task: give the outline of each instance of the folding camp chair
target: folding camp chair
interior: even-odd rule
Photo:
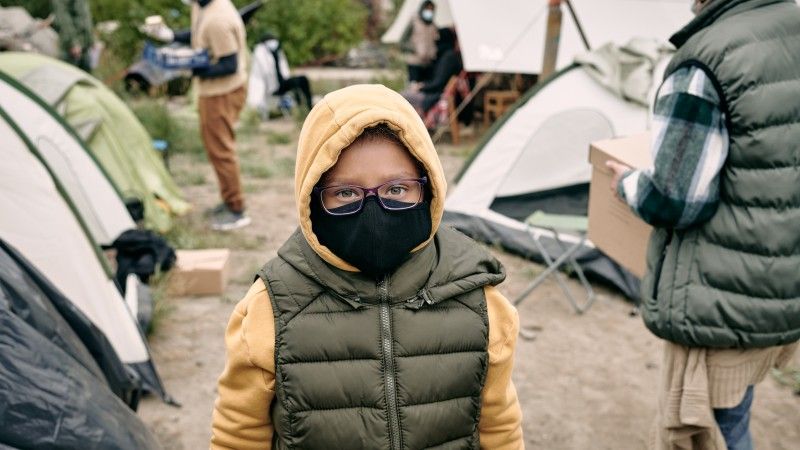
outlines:
[[[586,240],[586,233],[588,226],[588,218],[580,216],[553,215],[538,211],[525,220],[526,230],[541,254],[547,268],[528,285],[514,302],[517,306],[549,276],[553,275],[576,313],[581,314],[589,309],[595,300],[595,294],[583,271],[575,258],[576,253],[582,248]],[[571,268],[577,275],[586,292],[585,302],[579,305],[576,300],[563,275],[559,269],[568,262]],[[541,240],[544,234],[541,229],[547,230],[551,233],[562,254],[554,259],[545,247]],[[579,241],[569,246],[565,243],[559,231],[576,233],[579,237]]]

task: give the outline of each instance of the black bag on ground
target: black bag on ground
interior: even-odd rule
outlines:
[[[157,272],[166,272],[174,266],[176,259],[175,251],[163,238],[151,231],[145,230],[129,230],[122,233],[110,247],[116,249],[116,256],[117,266],[116,281],[124,293],[127,276],[134,273],[145,283],[149,282],[150,277]]]

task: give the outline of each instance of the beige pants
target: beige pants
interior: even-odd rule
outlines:
[[[236,146],[234,126],[244,105],[247,89],[243,86],[231,92],[213,96],[200,96],[198,107],[201,133],[206,152],[217,176],[222,199],[229,209],[235,212],[240,212],[244,210],[244,201],[241,184],[238,156],[236,152]]]

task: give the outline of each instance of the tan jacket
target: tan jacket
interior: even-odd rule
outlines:
[[[198,92],[200,96],[215,96],[229,93],[245,85],[247,81],[247,71],[248,57],[245,27],[237,10],[230,0],[214,0],[202,9],[197,2],[193,2],[191,14],[191,44],[194,49],[206,49],[211,57],[212,63],[216,63],[220,57],[236,53],[238,62],[237,73],[217,78],[206,79],[198,78]]]
[[[299,143],[295,176],[295,189],[300,227],[307,241],[326,262],[342,270],[357,271],[354,267],[341,259],[319,243],[311,228],[310,203],[312,190],[323,174],[334,165],[340,152],[356,139],[364,128],[383,122],[395,129],[414,157],[424,164],[432,188],[431,213],[433,224],[431,237],[414,251],[422,248],[431,240],[441,221],[446,190],[446,183],[440,161],[422,121],[411,106],[397,93],[378,85],[352,86],[329,94],[313,108],[302,129]],[[273,429],[269,408],[275,396],[274,319],[269,297],[263,282],[259,280],[250,289],[231,316],[226,335],[227,356],[226,367],[219,380],[218,395],[213,413],[211,448],[270,449]],[[514,351],[519,325],[516,309],[493,287],[486,287],[486,295],[489,323],[489,365],[482,395],[482,406],[479,427],[482,449],[516,450],[524,448],[521,424],[521,411],[511,376]]]
[[[410,42],[413,53],[407,55],[406,60],[407,64],[426,66],[432,63],[437,55],[436,42],[438,38],[438,30],[435,24],[427,24],[418,17],[412,23],[412,31],[410,37]]]
[[[690,348],[664,340],[664,365],[659,396],[659,410],[652,435],[651,449],[660,450],[726,450],[726,444],[713,415],[713,409],[734,407],[741,403],[747,387],[761,382],[771,369],[785,366],[791,359],[798,347],[798,343],[777,347],[744,350],[724,349]]]

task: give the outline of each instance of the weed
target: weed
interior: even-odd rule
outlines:
[[[274,174],[272,168],[262,162],[257,163],[250,161],[242,161],[241,167],[241,171],[243,175],[248,176],[254,178],[263,179],[267,179],[272,178]]]
[[[369,82],[373,84],[381,84],[397,92],[400,92],[404,90],[406,86],[406,74],[402,71],[396,70],[387,74],[383,74],[373,77]]]
[[[173,177],[178,185],[183,186],[198,186],[207,184],[207,179],[204,173],[200,172],[192,172],[181,170],[173,172]]]
[[[263,248],[266,239],[261,236],[251,236],[234,232],[216,232],[209,229],[208,223],[192,216],[184,216],[176,219],[173,227],[165,236],[167,240],[173,247],[181,249],[235,248],[239,250],[257,250]]]
[[[322,97],[329,93],[337,90],[347,86],[349,83],[334,79],[316,79],[311,81],[312,96],[318,96]]]
[[[259,128],[261,124],[261,117],[258,111],[252,108],[245,108],[241,113],[239,119],[239,124],[240,124],[238,132],[245,134],[253,134],[259,131]]]
[[[287,133],[283,133],[269,130],[266,135],[267,143],[274,145],[286,145],[292,143],[292,137]]]
[[[293,177],[294,175],[295,163],[296,165],[295,159],[290,157],[281,157],[274,160],[272,165],[274,174],[279,177]]]
[[[288,157],[280,157],[269,162],[262,158],[243,158],[240,166],[242,174],[246,176],[259,179],[282,178],[293,177],[295,162],[294,158]]]
[[[249,194],[255,194],[261,192],[265,189],[265,187],[259,184],[251,183],[244,183],[243,188],[244,193]]]
[[[174,306],[169,300],[168,290],[169,282],[171,277],[169,273],[156,273],[150,278],[149,283],[151,290],[152,301],[153,301],[151,318],[146,331],[147,336],[153,335],[158,329],[163,320],[174,310]]]
[[[796,395],[800,395],[800,368],[788,368],[783,370],[773,369],[772,372],[772,376],[781,384],[790,387],[794,391]]]
[[[141,98],[130,102],[131,109],[153,139],[166,140],[169,146],[167,151],[171,154],[183,154],[204,155],[204,147],[201,140],[197,120],[194,115],[183,115],[175,114],[169,110],[164,99]]]

